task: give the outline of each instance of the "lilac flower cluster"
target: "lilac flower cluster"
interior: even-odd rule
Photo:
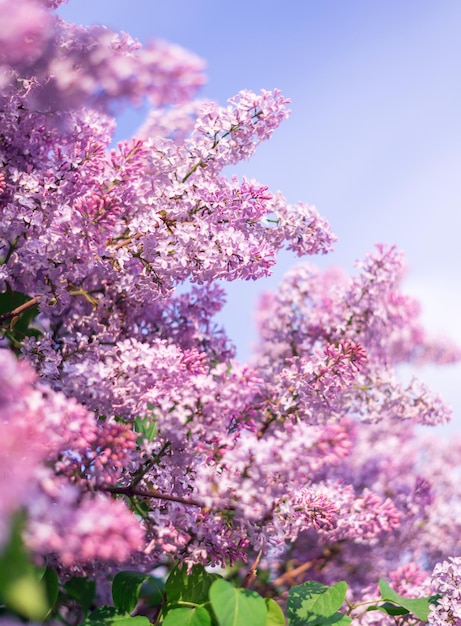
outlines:
[[[124,503],[91,493],[98,482],[106,484],[118,482],[129,465],[139,455],[134,452],[135,433],[124,425],[97,423],[92,414],[72,399],[50,389],[38,381],[35,372],[24,362],[20,362],[4,348],[0,353],[0,429],[1,441],[0,468],[0,485],[2,496],[0,507],[0,546],[8,537],[8,524],[11,514],[20,506],[27,506],[30,522],[27,534],[28,544],[40,554],[47,554],[68,565],[78,562],[87,563],[99,558],[125,561],[133,551],[140,548],[143,535],[142,529]],[[87,495],[82,499],[81,484]]]
[[[460,623],[461,617],[461,557],[450,557],[449,559],[436,565],[432,574],[432,582],[435,592],[441,594],[442,597],[437,604],[432,607],[429,617],[428,623],[437,626],[450,626]]]
[[[277,380],[296,379],[303,392],[294,394],[299,408],[298,398],[313,392],[319,400],[324,398],[330,416],[336,412],[342,416],[346,411],[366,421],[375,421],[388,417],[393,420],[407,419],[430,425],[448,421],[450,409],[421,382],[414,378],[406,385],[399,381],[395,373],[395,365],[404,362],[421,363],[432,357],[441,363],[452,362],[460,358],[460,351],[442,342],[437,343],[427,338],[416,316],[416,302],[400,293],[399,284],[403,268],[403,256],[394,248],[379,247],[359,266],[361,271],[357,276],[349,278],[336,271],[327,271],[322,275],[308,265],[296,268],[288,274],[277,295],[267,296],[262,300],[258,320],[262,340],[257,363],[268,370],[268,375],[273,377],[275,372]],[[338,346],[343,358],[326,356],[325,365],[314,365],[320,350],[338,351]],[[301,383],[302,376],[307,377],[309,385]],[[297,371],[291,373],[293,363],[297,364]],[[314,367],[320,367],[318,374],[313,371]],[[322,416],[322,409],[316,415]]]
[[[17,364],[15,357],[4,351],[0,351],[0,439],[2,443],[0,454],[0,488],[2,496],[0,500],[0,547],[2,547],[8,536],[9,529],[8,524],[9,518],[15,509],[22,505],[27,496],[29,482],[33,479],[35,470],[44,456],[46,440],[36,420],[29,424],[25,416],[26,409],[25,404],[28,389],[36,377],[32,369],[24,363]]]
[[[328,583],[347,577],[354,598],[366,598],[379,576],[390,576],[401,589],[425,585],[434,564],[455,553],[460,507],[456,473],[446,447],[431,440],[419,451],[414,427],[446,422],[450,409],[416,379],[404,385],[395,372],[399,363],[451,362],[461,357],[456,347],[428,339],[419,322],[417,304],[400,291],[403,257],[395,248],[379,245],[350,278],[336,269],[321,273],[307,263],[289,272],[277,293],[263,297],[258,314],[260,341],[251,365],[238,363],[232,344],[213,318],[223,305],[224,293],[216,281],[253,280],[269,274],[282,247],[301,255],[329,252],[335,239],[327,223],[310,204],[289,205],[282,195],[253,180],[224,177],[223,169],[251,156],[260,142],[269,138],[287,114],[287,101],[279,91],[240,92],[225,105],[190,99],[202,82],[201,61],[179,49],[159,42],[143,49],[137,42],[99,27],[87,29],[64,23],[49,12],[58,2],[18,1],[8,9],[8,29],[0,34],[0,293],[0,435],[0,541],[5,542],[11,513],[21,505],[27,513],[26,541],[36,558],[56,563],[62,573],[102,572],[107,562],[126,561],[148,570],[167,558],[210,564],[243,561],[259,550],[274,575],[283,578],[288,562],[300,562],[303,574]],[[110,148],[115,121],[108,115],[117,103],[148,99],[155,107],[135,138]],[[27,42],[22,55],[15,53],[19,42]]]
[[[53,0],[46,2],[37,2],[33,0],[19,0],[13,4],[2,0],[0,7],[2,22],[0,65],[0,86],[4,89],[9,86],[16,90],[20,84],[28,104],[27,108],[51,115],[58,108],[70,109],[76,106],[90,104],[106,108],[116,100],[128,100],[139,104],[146,96],[156,105],[182,101],[193,95],[204,82],[202,61],[177,46],[158,41],[142,49],[139,43],[127,35],[114,33],[103,27],[86,28],[68,24],[49,13],[46,8],[55,8],[60,2]]]

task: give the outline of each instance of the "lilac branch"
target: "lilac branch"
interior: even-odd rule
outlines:
[[[156,490],[144,490],[132,486],[122,487],[116,487],[105,485],[97,488],[100,490],[111,493],[115,495],[125,495],[129,497],[135,496],[162,500],[175,502],[183,504],[187,506],[192,506],[200,508],[205,508],[203,504],[196,500],[162,493]]]
[[[31,308],[40,302],[41,296],[36,296],[30,300],[10,311],[4,314],[0,315],[0,323],[7,320],[11,319],[19,315],[25,311]]]

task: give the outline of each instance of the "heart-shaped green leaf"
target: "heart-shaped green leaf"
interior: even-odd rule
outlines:
[[[238,588],[234,588],[231,583],[222,579],[218,579],[211,586],[209,595],[212,607],[217,619],[219,626],[250,626],[266,626],[267,608],[263,598],[255,592],[247,589]]]

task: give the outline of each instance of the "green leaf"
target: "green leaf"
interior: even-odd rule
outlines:
[[[257,593],[248,589],[238,588],[234,588],[231,583],[222,579],[218,579],[212,584],[209,594],[211,604],[220,626],[250,626],[265,626],[267,615],[267,608],[263,598]]]
[[[87,579],[87,577],[73,577],[63,586],[69,595],[78,601],[85,615],[87,614],[93,602],[96,591],[96,583]]]
[[[0,315],[8,313],[26,302],[31,299],[31,298],[20,292],[10,290],[0,293]]]
[[[49,607],[49,613],[53,609],[55,605],[59,595],[59,580],[57,575],[55,571],[51,568],[47,567],[45,570],[41,579],[44,583]]]
[[[208,600],[209,590],[213,582],[220,578],[219,574],[208,573],[202,565],[197,564],[192,567],[189,575],[186,567],[177,566],[173,569],[168,578],[165,585],[165,590],[170,603],[179,601],[190,602],[196,604],[205,604]]]
[[[433,596],[425,597],[416,599],[403,597],[394,591],[387,582],[381,579],[379,582],[379,586],[383,600],[386,601],[392,602],[406,609],[417,617],[423,621],[427,621],[429,612],[429,606],[433,601]]]
[[[41,579],[39,570],[31,563],[22,541],[22,531],[25,522],[23,514],[17,514],[12,521],[10,539],[0,555],[0,594],[7,609],[33,621],[42,622],[53,606],[48,603],[45,583]]]
[[[317,626],[329,624],[350,623],[346,621],[342,621],[343,615],[337,612],[345,600],[347,589],[347,584],[343,581],[336,584],[330,587],[319,583],[315,581],[308,581],[305,583],[291,588],[289,592],[287,604],[287,615],[290,626]]]
[[[278,604],[271,598],[264,598],[267,610],[267,615],[266,619],[265,626],[285,626],[286,622],[285,617],[282,610]]]
[[[112,596],[115,608],[122,613],[132,613],[135,608],[138,601],[142,584],[151,577],[146,574],[139,573],[134,571],[121,571],[114,577],[112,585]]]
[[[385,602],[384,604],[380,605],[373,605],[367,608],[367,612],[375,610],[378,610],[389,615],[394,616],[409,614],[409,611],[401,606],[398,606],[394,604],[389,602]]]
[[[168,612],[162,626],[211,626],[211,617],[207,610],[202,607],[195,607],[191,609],[187,608],[176,608]]]
[[[143,616],[138,616],[132,617],[124,613],[121,613],[113,607],[107,606],[103,606],[95,611],[78,626],[113,626],[111,625],[120,626],[150,626],[150,622],[148,618]]]
[[[339,612],[338,612],[331,616],[332,617],[327,618],[321,622],[322,626],[346,626],[352,623],[352,618]]]
[[[142,417],[140,416],[137,417],[134,422],[134,430],[145,438],[150,442],[156,437],[158,428],[157,423],[155,416],[151,415],[147,415]]]
[[[0,316],[9,313],[20,306],[33,299],[21,292],[13,291],[9,291],[0,293]],[[39,312],[37,304],[19,314],[17,319],[14,324],[14,328],[24,333],[27,331],[29,325],[35,318]]]
[[[49,612],[50,608],[46,600],[44,589],[37,577],[30,573],[25,573],[20,576],[15,577],[8,585],[4,585],[1,594],[8,609],[24,617],[34,621],[42,622]]]
[[[164,597],[165,593],[165,584],[163,580],[149,575],[149,579],[143,584],[139,597],[150,607],[154,607],[159,606],[163,604],[165,599]]]

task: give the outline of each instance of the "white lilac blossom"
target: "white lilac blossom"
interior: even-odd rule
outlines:
[[[371,598],[378,577],[388,576],[402,593],[426,589],[433,566],[456,552],[461,526],[461,502],[453,457],[459,456],[460,442],[421,441],[415,427],[446,422],[451,410],[420,381],[400,382],[396,368],[400,363],[454,362],[461,352],[447,342],[428,339],[418,319],[418,304],[401,292],[404,256],[391,246],[380,245],[359,264],[353,277],[333,268],[322,273],[306,262],[289,272],[276,293],[263,296],[258,311],[259,341],[250,364],[238,363],[232,343],[214,318],[226,301],[220,281],[253,280],[268,275],[283,247],[301,256],[328,253],[335,239],[326,220],[309,204],[292,205],[258,181],[224,175],[223,169],[250,157],[288,115],[288,100],[278,91],[240,92],[225,105],[192,99],[203,81],[202,62],[182,49],[155,41],[144,49],[138,42],[100,27],[84,28],[65,23],[50,12],[60,0],[0,2],[0,15],[8,14],[8,27],[0,31],[0,325],[0,542],[5,542],[12,513],[22,506],[28,520],[24,538],[36,561],[55,564],[61,575],[104,575],[105,568],[117,561],[147,571],[168,560],[216,565],[246,561],[259,551],[267,568],[283,581],[290,563],[300,564],[302,575],[329,584],[347,578],[353,600]],[[135,137],[111,148],[115,121],[110,114],[124,103],[148,100],[154,108]],[[448,624],[457,615],[456,560],[435,570],[436,589],[445,596],[430,614],[434,624]],[[374,623],[367,614],[360,623]]]

